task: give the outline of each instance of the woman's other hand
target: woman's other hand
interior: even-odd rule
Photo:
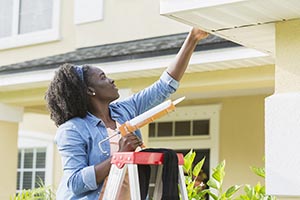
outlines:
[[[135,150],[137,147],[142,145],[143,143],[135,134],[131,133],[128,134],[122,137],[121,138],[119,141],[119,152],[126,152],[135,151]]]

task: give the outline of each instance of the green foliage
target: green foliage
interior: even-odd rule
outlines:
[[[224,193],[223,188],[223,182],[225,175],[225,161],[223,161],[216,166],[213,170],[213,174],[212,175],[206,184],[209,186],[209,189],[205,189],[200,184],[195,184],[204,163],[205,157],[193,167],[193,162],[195,158],[196,154],[192,149],[184,156],[184,164],[183,168],[186,174],[185,179],[186,184],[187,188],[188,198],[190,200],[204,200],[207,194],[214,200],[272,200],[276,200],[276,197],[265,194],[265,187],[258,183],[253,187],[249,185],[244,185],[244,193],[237,197],[233,197],[236,193],[242,186],[236,185],[230,186]],[[261,177],[265,178],[265,168],[251,167],[249,168],[257,175]]]
[[[197,177],[198,177],[200,173],[205,160],[205,158],[204,158],[196,164],[194,168],[192,166],[193,162],[195,158],[196,154],[193,150],[190,150],[184,157],[184,164],[183,168],[186,174],[187,174],[185,177],[185,181],[187,189],[188,197],[189,199],[198,200],[204,199],[206,192],[202,192],[202,184],[197,182]]]
[[[246,185],[244,186],[244,190],[245,194],[241,195],[236,199],[238,200],[276,200],[276,196],[266,195],[265,190],[265,186],[262,186],[259,182],[254,186]],[[261,177],[265,178],[265,170],[264,168],[254,167],[250,167],[251,170],[257,175]]]
[[[55,195],[50,186],[46,186],[42,185],[40,187],[29,190],[23,190],[19,193],[14,195],[9,199],[11,200],[53,200],[55,199]]]
[[[207,185],[211,188],[215,189],[215,193],[212,189],[210,189],[206,192],[215,200],[227,200],[232,199],[234,194],[239,190],[241,186],[236,185],[229,187],[224,193],[222,186],[223,186],[223,182],[225,175],[225,161],[222,161],[222,162],[218,164],[216,168],[213,169],[213,173],[212,176],[207,183]]]

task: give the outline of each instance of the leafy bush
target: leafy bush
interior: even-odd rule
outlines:
[[[46,186],[42,185],[40,187],[28,190],[22,190],[20,193],[16,194],[9,199],[11,200],[55,200],[55,195],[50,186]]]
[[[237,197],[234,197],[235,193],[243,186],[235,185],[231,186],[225,191],[223,191],[223,182],[225,175],[225,160],[220,163],[213,169],[213,173],[211,177],[206,184],[209,186],[209,189],[205,189],[197,184],[195,184],[198,176],[201,170],[205,160],[205,157],[200,161],[193,167],[193,163],[196,153],[191,149],[184,157],[184,164],[183,168],[186,174],[185,179],[187,188],[188,198],[190,200],[205,200],[207,193],[213,200],[233,200],[231,199],[240,200],[276,200],[276,197],[265,194],[265,187],[258,183],[253,187],[249,185],[244,185],[244,191],[245,193]],[[265,172],[264,168],[251,167],[251,170],[257,175],[265,178]]]

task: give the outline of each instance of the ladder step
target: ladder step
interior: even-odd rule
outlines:
[[[114,153],[112,159],[111,163],[116,165],[118,168],[122,168],[125,164],[133,164],[152,165],[159,165],[163,164],[164,157],[163,153],[151,152],[116,152],[118,153]],[[178,165],[183,165],[184,163],[184,159],[183,154],[179,153],[177,154],[178,160]]]

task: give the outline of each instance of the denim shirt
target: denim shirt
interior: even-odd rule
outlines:
[[[62,159],[63,173],[62,179],[58,188],[56,196],[57,200],[84,200],[97,200],[102,188],[103,182],[98,185],[97,186],[94,166],[104,161],[110,157],[110,145],[109,140],[101,144],[103,151],[100,150],[98,145],[101,140],[105,139],[108,135],[105,125],[102,120],[89,113],[83,118],[76,117],[67,121],[58,128],[55,140]],[[153,107],[161,103],[173,93],[175,92],[178,87],[179,83],[166,72],[164,72],[158,81],[157,81],[149,87],[129,97],[122,101],[111,103],[109,107],[112,119],[122,124],[143,113]],[[141,138],[140,130],[138,130],[134,133]]]

